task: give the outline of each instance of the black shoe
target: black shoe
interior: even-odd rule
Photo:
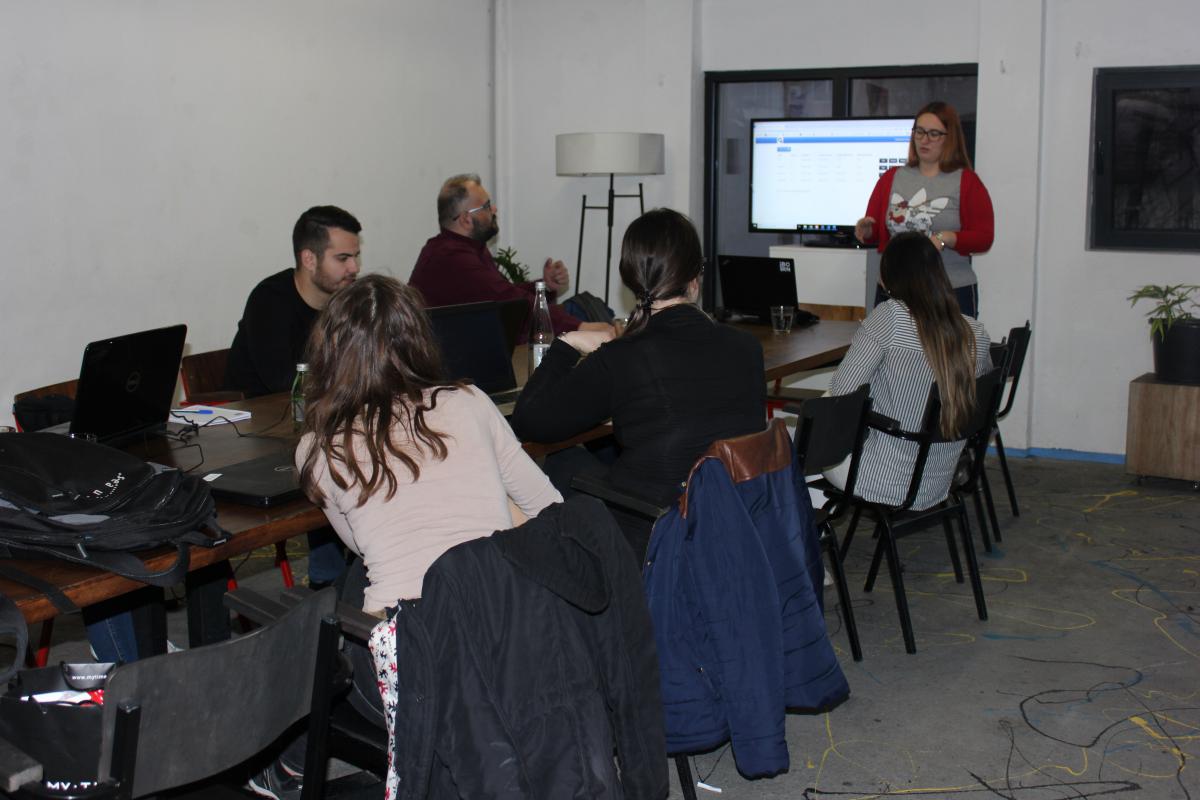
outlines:
[[[315,581],[309,580],[308,584],[310,589],[315,592],[324,589],[333,585],[335,581]]]

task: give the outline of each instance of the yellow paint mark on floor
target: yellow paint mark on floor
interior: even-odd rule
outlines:
[[[1099,495],[1088,495],[1091,497],[1100,497],[1100,501],[1087,508],[1083,509],[1084,514],[1097,511],[1109,502],[1115,498],[1130,497],[1134,497],[1138,495],[1137,491],[1127,489],[1111,493]]]

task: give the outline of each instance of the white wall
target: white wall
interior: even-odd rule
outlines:
[[[435,231],[433,197],[444,176],[469,169],[484,174],[500,204],[501,238],[536,268],[547,254],[565,258],[574,274],[580,194],[602,203],[606,180],[554,176],[554,134],[590,130],[652,131],[666,134],[666,175],[645,179],[647,207],[668,205],[702,217],[703,71],[965,62],[979,62],[977,161],[997,207],[997,238],[991,253],[979,258],[983,318],[995,338],[1029,317],[1036,331],[1021,404],[1005,429],[1009,445],[1122,453],[1127,382],[1151,367],[1146,324],[1123,298],[1142,282],[1200,282],[1195,255],[1089,252],[1084,244],[1092,77],[1096,67],[1195,63],[1200,6],[1192,0],[1021,0],[945,3],[934,15],[912,15],[883,0],[850,0],[839,5],[766,0],[495,0],[495,46],[490,5],[474,0],[391,2],[361,0],[334,7],[316,0],[166,4],[140,0],[55,0],[34,4],[3,0],[6,19],[0,33],[0,176],[0,225],[8,262],[0,286],[0,396],[74,376],[83,343],[94,338],[184,320],[194,351],[228,345],[247,292],[260,277],[289,263],[288,231],[299,212],[313,203],[340,203],[361,217],[367,266],[406,277],[424,239]],[[589,212],[583,288],[603,294],[604,214]],[[614,250],[637,205],[621,200],[616,219]],[[613,306],[626,311],[614,261]]]
[[[581,197],[586,192],[589,204],[605,204],[608,178],[560,178],[555,175],[555,134],[597,131],[659,132],[666,135],[665,175],[643,178],[646,209],[663,205],[688,211],[703,155],[703,129],[696,139],[696,80],[702,78],[694,62],[694,7],[691,0],[610,0],[600,3],[577,0],[497,0],[497,51],[506,62],[497,67],[498,94],[507,100],[497,132],[498,182],[492,193],[501,199],[501,244],[516,247],[523,261],[538,270],[547,255],[564,259],[575,276]],[[603,297],[606,214],[591,210],[585,228],[582,289]],[[621,313],[632,307],[632,298],[623,293],[616,267],[623,230],[638,214],[637,200],[618,199],[614,227],[610,303]],[[617,193],[636,192],[637,178],[617,178]]]
[[[0,177],[0,233],[6,262],[0,288],[0,424],[8,423],[13,393],[77,376],[82,348],[89,340],[184,321],[193,352],[230,345],[248,291],[264,276],[291,264],[290,232],[297,215],[312,204],[333,203],[352,211],[362,221],[365,267],[406,277],[424,240],[436,232],[435,195],[444,176],[468,168],[491,173],[492,24],[489,4],[473,0],[358,0],[336,5],[316,0],[277,0],[164,3],[147,0],[0,0]]]
[[[1200,5],[1192,0],[1156,0],[1135,4],[1112,0],[1055,0],[1046,4],[1046,92],[1042,163],[1035,347],[1035,412],[1032,435],[1037,446],[1123,453],[1128,382],[1152,368],[1150,341],[1142,309],[1131,309],[1125,298],[1135,287],[1148,283],[1200,283],[1200,255],[1089,251],[1085,249],[1089,148],[1093,70],[1100,67],[1195,64],[1199,59],[1195,35],[1200,26]]]
[[[942,4],[927,13],[914,13],[914,9],[885,0],[849,0],[839,3],[797,2],[793,0],[698,0],[702,13],[702,64],[705,71],[721,71],[972,62],[978,53],[979,5],[987,0],[966,0]]]

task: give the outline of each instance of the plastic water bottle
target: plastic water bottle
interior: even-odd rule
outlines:
[[[550,347],[554,339],[554,334],[549,309],[549,305],[546,292],[546,285],[544,280],[539,280],[535,282],[536,294],[533,309],[528,340],[529,352],[529,374],[531,375],[540,364],[546,352]]]
[[[291,392],[291,404],[294,424],[297,430],[302,426],[305,418],[305,387],[309,364],[302,362],[296,364],[296,373]]]

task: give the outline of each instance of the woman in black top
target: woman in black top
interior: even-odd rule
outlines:
[[[620,275],[638,301],[622,337],[609,341],[606,334],[578,330],[558,337],[520,395],[511,423],[521,439],[540,442],[561,441],[611,419],[621,453],[608,472],[613,486],[664,505],[676,499],[694,461],[716,440],[761,431],[765,425],[765,382],[762,348],[752,335],[716,323],[697,307],[703,263],[699,238],[689,219],[670,209],[655,209],[630,224],[622,244]]]

